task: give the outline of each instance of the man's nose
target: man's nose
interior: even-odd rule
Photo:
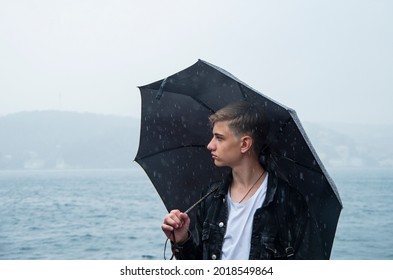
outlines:
[[[207,149],[211,151],[213,150],[213,137],[209,143],[208,142]]]

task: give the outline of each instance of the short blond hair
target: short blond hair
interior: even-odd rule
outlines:
[[[241,136],[245,134],[253,138],[254,142],[254,146],[253,148],[257,155],[259,155],[263,146],[264,145],[269,128],[269,125],[263,112],[261,109],[249,102],[245,101],[240,101],[231,103],[217,111],[208,118],[212,126],[219,121],[228,121],[229,125],[229,128],[233,131],[236,136]]]

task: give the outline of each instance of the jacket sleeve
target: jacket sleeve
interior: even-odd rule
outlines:
[[[192,232],[189,231],[189,237],[186,241],[181,244],[172,244],[172,250],[174,250],[175,254],[175,258],[178,260],[195,260],[202,259],[202,253],[199,247],[195,241],[195,239],[192,233]]]
[[[186,241],[181,244],[172,244],[172,249],[175,253],[175,258],[178,260],[198,260],[203,259],[202,231],[205,214],[206,200],[209,200],[209,196],[205,201],[202,201],[200,205],[198,205],[196,210],[197,212],[195,216],[195,221],[190,221],[194,226],[189,231],[189,237]],[[201,198],[204,194],[206,193],[202,193]]]
[[[291,201],[297,201],[292,205],[296,205],[296,207],[292,207],[293,219],[291,220],[295,222],[291,225],[293,234],[294,259],[324,259],[324,255],[322,243],[319,237],[320,235],[315,221],[311,215],[307,204],[304,198],[298,192],[294,192],[291,196]]]

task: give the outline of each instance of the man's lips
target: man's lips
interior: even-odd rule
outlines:
[[[217,159],[218,158],[215,154],[211,154],[211,156],[213,159]]]

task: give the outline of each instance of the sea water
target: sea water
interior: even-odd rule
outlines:
[[[341,213],[338,225],[331,258],[336,259],[368,260],[393,259],[393,169],[348,169],[346,170],[333,170],[331,174],[338,188],[344,207]]]
[[[160,259],[165,239],[160,229],[160,226],[166,210],[157,193],[145,174],[139,169],[134,168],[122,170],[74,170],[52,171],[0,171],[0,259]]]
[[[0,171],[0,259],[18,260],[47,259],[77,260],[88,259],[163,259],[164,244],[166,239],[160,228],[164,216],[167,212],[158,194],[141,168],[136,165],[128,169],[106,170],[38,170]],[[333,170],[331,174],[337,186],[344,205],[340,218],[331,257],[333,259],[393,259],[393,173],[389,170],[366,171],[362,170]]]

